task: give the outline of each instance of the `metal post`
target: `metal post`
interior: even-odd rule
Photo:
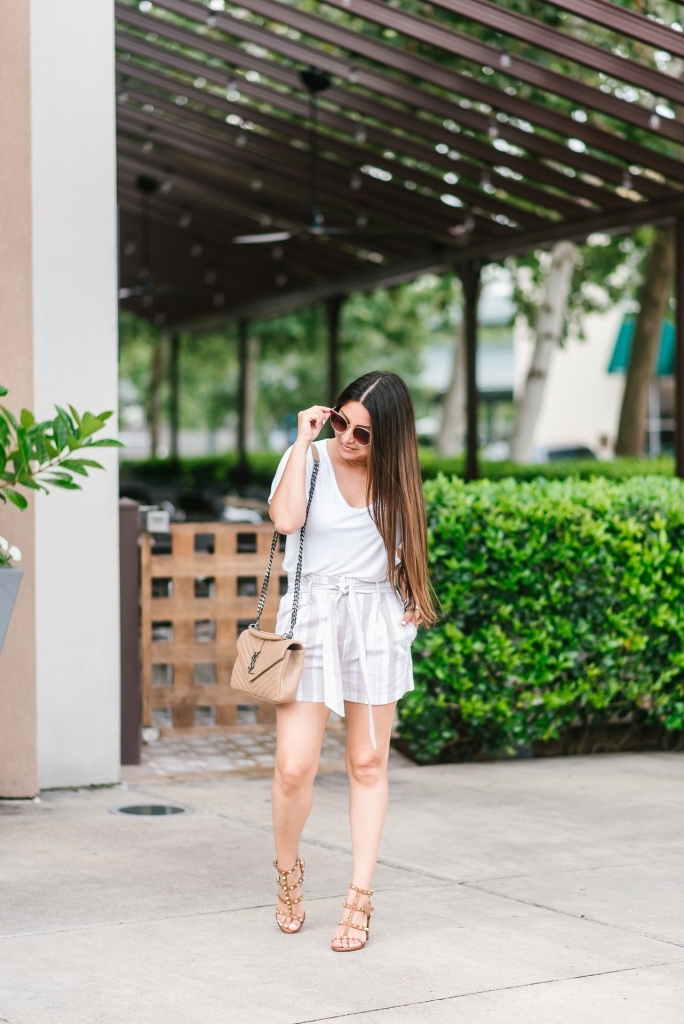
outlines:
[[[139,506],[137,502],[122,498],[119,503],[120,573],[120,636],[121,682],[120,705],[121,726],[120,745],[122,765],[140,765],[141,716],[141,684],[140,661],[139,620],[139,550],[138,546],[139,524]]]
[[[677,477],[684,478],[684,218],[678,217],[675,223],[675,267],[674,292],[676,307],[675,317],[676,337],[674,395],[674,409],[675,427],[674,432],[675,472]]]
[[[328,403],[332,407],[339,393],[339,333],[340,311],[347,296],[339,295],[325,300],[328,335]]]
[[[237,406],[237,443],[238,461],[237,474],[239,482],[245,482],[249,474],[247,455],[247,444],[248,360],[249,356],[248,347],[248,321],[241,319],[238,323],[238,362],[239,368]]]
[[[173,332],[170,339],[169,384],[170,401],[169,406],[170,432],[170,453],[172,460],[176,462],[179,456],[179,421],[180,417],[179,400],[180,377],[179,373],[180,339],[178,333]]]
[[[466,453],[465,478],[468,482],[479,478],[478,453],[478,402],[477,379],[477,318],[481,268],[481,263],[474,261],[469,261],[459,266],[459,273],[462,283],[464,299],[464,334],[466,365]]]

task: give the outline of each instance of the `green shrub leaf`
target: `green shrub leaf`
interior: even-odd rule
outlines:
[[[444,615],[433,629],[420,631],[413,647],[416,688],[400,704],[400,733],[418,760],[490,754],[560,738],[573,726],[598,727],[616,723],[653,724],[672,730],[684,727],[684,481],[659,477],[635,477],[619,484],[606,479],[518,482],[511,480],[466,483],[439,475],[425,484],[433,581]]]

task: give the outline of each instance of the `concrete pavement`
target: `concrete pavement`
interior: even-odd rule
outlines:
[[[581,1024],[682,1024],[684,988],[684,755],[661,753],[504,762],[419,768],[396,761],[391,771],[391,806],[376,880],[371,940],[365,952],[335,955],[328,946],[350,875],[346,778],[337,772],[318,776],[315,806],[301,851],[307,859],[307,921],[301,935],[284,937],[275,927],[268,778],[144,784],[123,789],[47,793],[40,804],[3,802],[0,807],[0,1021],[9,1024],[301,1024],[320,1020],[351,1024]],[[172,801],[191,809],[187,814],[148,818],[109,813],[112,808],[145,801]]]

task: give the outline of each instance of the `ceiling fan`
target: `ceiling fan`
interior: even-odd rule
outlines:
[[[141,194],[141,253],[140,266],[138,274],[141,283],[128,287],[120,287],[118,294],[120,300],[138,297],[142,297],[144,305],[152,305],[155,296],[176,297],[194,297],[199,293],[195,291],[182,290],[166,285],[155,285],[152,275],[151,262],[151,197],[160,189],[160,181],[149,175],[143,174],[136,177],[135,186]]]
[[[368,229],[361,226],[354,228],[328,227],[319,206],[318,185],[318,95],[330,87],[332,83],[330,77],[326,72],[314,67],[299,72],[299,78],[309,94],[310,124],[310,222],[305,227],[235,236],[232,241],[237,244],[271,244],[285,241],[298,237],[347,236],[395,234],[409,235],[414,233],[398,229],[388,228]]]
[[[159,182],[154,177],[142,174],[136,179],[135,185],[141,194],[141,261],[139,273],[141,283],[135,286],[119,288],[119,299],[126,299],[134,297],[148,295],[152,296],[155,291],[151,271],[151,252],[150,247],[151,223],[150,198],[160,187]]]

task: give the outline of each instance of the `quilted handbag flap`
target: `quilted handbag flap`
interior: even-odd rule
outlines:
[[[304,649],[302,644],[285,636],[256,629],[252,626],[242,632],[237,642],[241,657],[246,664],[248,679],[255,680],[282,660],[288,650],[299,651]]]

